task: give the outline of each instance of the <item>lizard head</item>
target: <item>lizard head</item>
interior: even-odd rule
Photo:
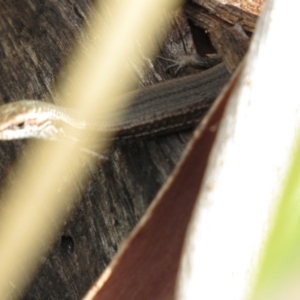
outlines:
[[[0,140],[26,139],[27,138],[41,138],[54,139],[56,130],[52,123],[51,119],[49,117],[52,112],[53,105],[45,103],[40,101],[30,100],[26,100],[22,101],[19,101],[6,104],[0,106]]]

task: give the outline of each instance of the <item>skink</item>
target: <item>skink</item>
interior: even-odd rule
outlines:
[[[72,110],[41,101],[31,100],[18,101],[0,106],[0,140],[6,140],[32,138],[39,138],[53,140],[59,139],[64,137],[64,132],[62,132],[62,124],[65,123],[78,129],[89,130],[107,131],[113,134],[120,138],[127,138],[151,135],[162,134],[167,132],[176,131],[193,126],[202,118],[204,114],[211,105],[230,76],[223,63],[219,64],[198,74],[171,80],[138,90],[137,92],[132,92],[131,96],[135,99],[133,105],[125,113],[123,118],[115,123],[103,125],[91,124],[78,120],[73,114]]]

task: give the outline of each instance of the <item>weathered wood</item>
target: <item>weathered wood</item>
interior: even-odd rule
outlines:
[[[112,145],[106,154],[110,160],[92,167],[87,165],[90,178],[86,187],[80,182],[74,182],[74,190],[78,191],[77,208],[68,208],[72,212],[59,237],[54,237],[55,241],[52,251],[47,257],[41,258],[43,263],[34,281],[28,289],[24,299],[80,299],[109,263],[118,250],[121,243],[138,221],[176,163],[192,132],[186,132],[144,140]],[[63,65],[69,57],[76,40],[84,36],[82,26],[88,19],[89,14],[93,13],[92,0],[71,0],[67,1],[49,0],[32,0],[24,2],[13,0],[0,3],[0,27],[1,31],[0,50],[0,74],[1,78],[0,93],[0,102],[4,103],[20,99],[47,99],[58,103],[59,99],[55,92],[55,83]],[[175,19],[173,28],[160,50],[160,56],[174,58],[179,55],[196,52],[191,36],[190,28],[184,16],[180,12]],[[13,184],[17,177],[13,163],[18,159],[26,159],[29,150],[26,146],[28,142],[16,141],[0,143],[0,175],[1,183]],[[166,62],[158,58],[154,63],[147,61],[148,73],[137,71],[137,81],[141,86],[170,78],[175,74],[165,73]],[[207,35],[201,30],[199,35],[205,46],[209,49]],[[189,70],[179,73],[183,75],[193,71]],[[17,286],[13,292],[18,295]]]
[[[198,26],[204,29],[208,30],[212,28],[217,23],[222,23],[222,22],[233,25],[237,23],[243,26],[244,29],[248,31],[253,32],[255,27],[256,22],[259,15],[263,6],[263,0],[250,1],[246,0],[234,1],[230,0],[226,1],[212,0],[192,0],[193,3],[189,2],[186,7],[186,12],[189,18]]]
[[[72,212],[59,237],[54,237],[54,246],[49,256],[40,258],[43,263],[34,281],[28,289],[23,299],[80,299],[105,268],[117,251],[121,243],[138,221],[152,199],[175,165],[191,133],[180,133],[148,140],[133,141],[128,144],[115,144],[108,151],[109,161],[89,168],[90,178],[86,187],[80,182],[74,182],[74,189],[78,191],[77,208],[67,208]],[[69,57],[76,40],[83,36],[82,26],[92,11],[92,2],[83,0],[59,1],[32,0],[24,2],[14,1],[0,2],[0,26],[1,30],[0,51],[1,58],[0,69],[1,78],[0,97],[2,103],[20,99],[47,99],[54,101],[58,100],[54,90],[57,77],[64,63]],[[16,141],[0,143],[0,177],[2,183],[13,184],[18,176],[12,163],[18,159],[26,159],[29,149],[26,145],[30,142]],[[191,38],[190,29],[182,15],[178,15],[167,42],[161,50],[161,55],[166,57],[189,53],[195,51]],[[138,78],[141,84],[148,84],[173,76],[163,71],[167,63],[159,59],[143,78]],[[14,296],[19,296],[18,287],[13,287]]]
[[[223,61],[227,69],[230,73],[234,72],[244,57],[247,51],[248,51],[250,39],[243,30],[239,24],[235,24],[237,25],[231,27],[227,27],[219,25],[215,26],[210,32],[210,37],[213,44],[218,53],[222,56]]]

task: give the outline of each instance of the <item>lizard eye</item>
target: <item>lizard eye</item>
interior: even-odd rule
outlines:
[[[25,126],[25,122],[23,122],[25,121],[21,122],[17,124],[16,124],[13,126],[17,129],[23,129]]]

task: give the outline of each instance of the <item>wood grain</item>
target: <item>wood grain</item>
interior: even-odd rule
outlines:
[[[73,182],[73,187],[77,192],[77,208],[66,207],[70,212],[70,216],[61,232],[59,237],[53,237],[54,247],[47,257],[41,257],[42,265],[35,279],[23,299],[80,299],[103,271],[118,251],[121,243],[136,225],[161,186],[173,169],[191,135],[191,131],[144,140],[139,140],[128,143],[113,144],[106,154],[109,158],[107,162],[86,167],[89,171],[90,178],[86,187],[80,182]],[[88,20],[88,16],[93,13],[92,0],[81,0],[59,1],[32,0],[24,2],[13,0],[0,2],[0,28],[1,32],[0,49],[0,74],[1,78],[0,93],[0,102],[5,103],[20,99],[46,99],[59,103],[60,99],[55,92],[58,74],[63,77],[65,73],[60,73],[76,42],[85,37],[82,27]],[[192,37],[190,28],[184,14],[180,12],[176,14],[173,26],[163,46],[159,48],[160,56],[174,58],[181,54],[195,53],[196,49]],[[26,159],[30,150],[26,145],[31,142],[16,141],[0,143],[0,179],[2,184],[14,184],[18,176],[13,163],[19,159]],[[165,68],[168,63],[160,59],[153,62],[145,58],[148,72],[137,71],[137,85],[146,85],[170,78],[175,74],[165,72]],[[211,46],[204,31],[199,30],[205,48],[209,49]],[[220,17],[206,14],[207,21],[214,17],[219,23]],[[179,74],[183,75],[197,71],[188,70]],[[13,294],[21,297],[16,286]],[[173,208],[166,207],[165,214]],[[61,178],[62,184],[69,178]],[[25,270],[19,270],[26,276]],[[187,11],[193,6],[187,6]],[[82,163],[85,163],[83,154]]]
[[[249,0],[230,0],[226,1],[210,0],[192,0],[193,3],[189,2],[186,6],[186,11],[189,18],[196,24],[204,29],[208,29],[212,28],[215,24],[219,22],[233,25],[239,23],[246,31],[253,32],[254,30],[257,19],[263,7],[264,1],[262,0],[257,0],[253,1]]]
[[[53,237],[54,246],[49,256],[38,259],[43,264],[23,299],[80,299],[103,271],[117,252],[120,245],[137,223],[163,183],[174,167],[190,136],[190,133],[180,133],[148,140],[140,140],[124,144],[115,144],[107,151],[108,161],[103,164],[86,165],[90,178],[86,187],[80,182],[74,182],[73,187],[77,194],[77,208],[65,207],[70,212],[70,216],[61,232],[59,237]],[[91,1],[80,0],[68,1],[53,1],[34,0],[24,2],[12,1],[0,3],[0,27],[1,31],[0,50],[0,74],[1,78],[0,93],[0,101],[4,103],[21,99],[48,99],[48,101],[59,102],[59,98],[55,93],[55,84],[64,64],[69,57],[75,43],[85,37],[82,28],[93,10]],[[17,141],[0,143],[0,183],[12,185],[19,178],[13,163],[20,159],[26,159],[30,150],[26,145],[34,141]],[[189,53],[195,51],[189,27],[183,15],[179,13],[166,42],[160,50],[163,57],[175,56],[179,53]],[[167,62],[160,60],[154,63],[148,63],[149,71],[143,73],[137,70],[137,82],[141,85],[153,83],[173,76],[164,71]],[[19,297],[18,287],[13,287],[14,296]],[[62,185],[69,178],[61,178]],[[20,270],[25,276],[27,270]],[[81,160],[85,163],[83,154]],[[33,168],[35,162],[31,161]]]

